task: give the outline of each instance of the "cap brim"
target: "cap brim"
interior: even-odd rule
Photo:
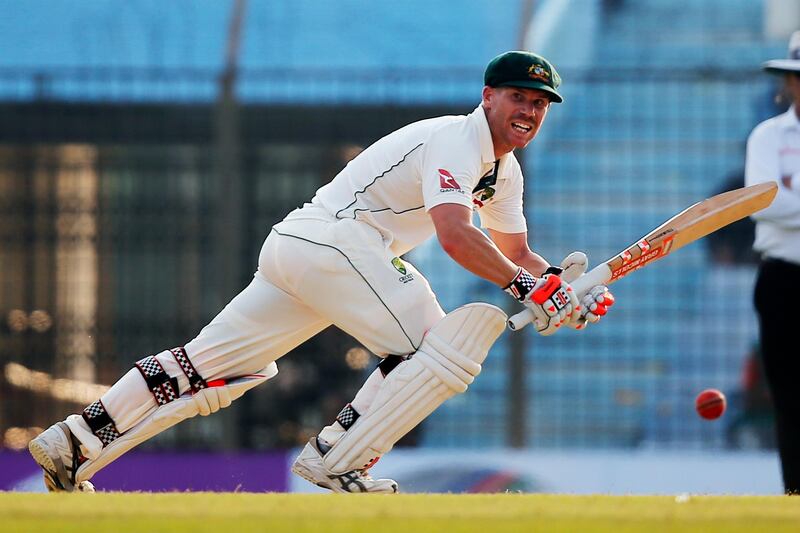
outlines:
[[[544,83],[533,80],[523,80],[521,81],[516,81],[503,83],[496,85],[499,87],[517,87],[538,89],[549,93],[551,101],[558,103],[563,103],[563,97],[553,89]]]
[[[779,60],[771,60],[763,63],[762,68],[768,72],[778,74],[789,72],[800,72],[800,60],[784,59]]]

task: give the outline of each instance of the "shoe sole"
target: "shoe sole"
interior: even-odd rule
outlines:
[[[340,492],[333,487],[323,484],[316,480],[312,474],[304,467],[296,463],[292,466],[291,470],[293,473],[301,477],[307,481],[317,486],[336,492]]]
[[[36,439],[33,440],[28,443],[28,449],[31,455],[37,464],[45,470],[51,473],[55,473],[57,470],[56,466],[52,458],[48,455],[44,446]]]
[[[29,442],[28,447],[29,452],[37,464],[44,470],[43,474],[45,486],[49,492],[63,492],[63,488],[60,488],[55,481],[56,473],[56,466],[52,458],[48,455],[44,446],[36,439]]]
[[[309,470],[300,464],[294,463],[291,469],[293,473],[301,477],[307,481],[317,486],[337,493],[352,494],[359,494],[363,492],[352,492],[344,490],[332,484],[327,484],[317,481],[309,471]],[[395,494],[399,492],[397,485],[395,484],[393,492],[385,491],[368,491],[362,493],[366,494]]]

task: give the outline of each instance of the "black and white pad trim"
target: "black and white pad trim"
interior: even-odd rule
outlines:
[[[336,417],[336,421],[346,430],[350,428],[360,416],[358,412],[350,405],[352,404],[347,404],[340,412]]]
[[[158,405],[164,405],[177,399],[180,395],[177,378],[169,376],[155,356],[148,356],[135,363],[135,367],[139,370]]]
[[[189,381],[192,391],[195,392],[207,388],[207,383],[200,375],[192,364],[184,348],[182,347],[177,347],[170,350],[173,356],[181,368],[183,372]]]
[[[104,446],[106,446],[121,436],[114,423],[101,401],[99,399],[83,409],[82,416],[90,428],[94,435],[100,439]]]

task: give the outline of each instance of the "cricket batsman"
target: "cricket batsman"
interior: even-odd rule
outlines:
[[[552,103],[561,103],[559,74],[547,59],[526,51],[507,51],[486,66],[481,104],[467,116],[444,116],[415,122],[387,135],[358,155],[308,202],[273,227],[263,245],[253,280],[188,344],[142,358],[97,401],[44,431],[29,443],[30,453],[43,470],[46,484],[51,491],[94,491],[90,479],[96,472],[138,444],[185,419],[219,411],[253,387],[277,375],[276,360],[333,323],[383,359],[352,400],[329,425],[307,443],[291,469],[310,482],[335,492],[396,493],[396,481],[372,478],[367,470],[404,435],[452,396],[464,392],[478,374],[490,348],[505,327],[506,316],[499,308],[483,303],[468,304],[446,314],[420,271],[400,257],[435,233],[444,251],[463,268],[495,284],[530,310],[540,335],[551,335],[564,325],[580,329],[604,315],[614,299],[605,286],[596,286],[580,299],[568,284],[587,269],[586,255],[575,251],[557,268],[529,248],[523,208],[523,175],[512,150],[530,144],[542,126]],[[473,224],[473,212],[477,210],[484,232]]]

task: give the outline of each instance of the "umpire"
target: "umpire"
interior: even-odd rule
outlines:
[[[747,143],[745,179],[747,185],[771,181],[779,182],[779,191],[772,205],[751,217],[756,221],[756,234],[754,248],[762,257],[754,292],[754,301],[759,320],[761,350],[767,379],[775,407],[777,440],[781,463],[785,494],[800,494],[800,398],[797,394],[797,380],[800,375],[800,352],[798,345],[797,314],[793,307],[800,298],[800,30],[790,38],[788,59],[769,60],[763,65],[766,71],[784,77],[784,94],[792,104],[786,112],[760,123],[751,133]]]

